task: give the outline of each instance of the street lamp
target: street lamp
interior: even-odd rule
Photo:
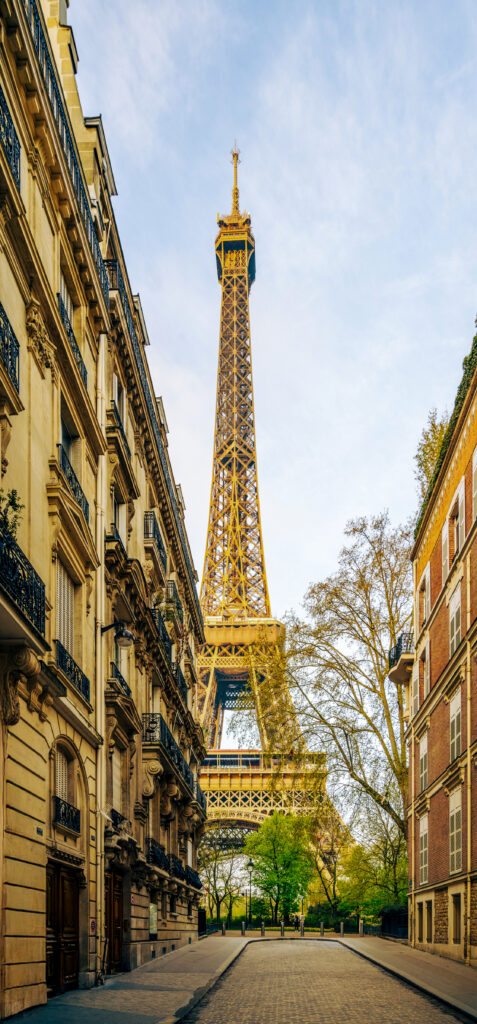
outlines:
[[[127,628],[123,622],[115,620],[111,625],[107,626],[101,627],[101,635],[112,629],[115,629],[115,641],[120,648],[127,648],[132,646],[135,641],[135,635]]]
[[[249,874],[249,926],[252,927],[252,896],[251,891],[252,879],[252,875],[254,867],[254,863],[250,857],[247,867]]]

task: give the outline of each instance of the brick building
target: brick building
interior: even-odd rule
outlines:
[[[390,654],[390,679],[405,685],[407,696],[407,739],[409,754],[408,845],[409,863],[409,933],[414,946],[469,962],[477,960],[477,336],[469,356],[464,362],[464,371],[449,426],[444,438],[433,477],[417,524],[413,551],[414,607],[414,633],[402,636]]]
[[[75,76],[77,56],[65,0],[0,0],[0,375],[1,509],[14,490],[23,506],[18,523],[0,521],[0,1017],[7,1017],[70,987],[93,985],[103,971],[126,970],[197,936],[199,889],[195,855],[207,808],[198,781],[198,766],[205,753],[197,711],[197,651],[205,636],[185,527],[183,499],[169,460],[165,411],[155,393],[147,362],[148,336],[140,300],[131,288],[113,211],[115,184],[101,119],[83,117]]]

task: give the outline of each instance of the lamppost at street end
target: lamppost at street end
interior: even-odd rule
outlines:
[[[251,857],[247,865],[247,869],[249,873],[249,926],[251,929],[252,923],[252,896],[251,892],[252,880],[252,875],[254,867],[254,864]]]

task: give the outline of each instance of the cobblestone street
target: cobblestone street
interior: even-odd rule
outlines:
[[[449,1024],[461,1018],[337,944],[300,941],[296,942],[266,942],[250,945],[200,1004],[183,1019],[183,1024],[298,1024],[411,1024]]]

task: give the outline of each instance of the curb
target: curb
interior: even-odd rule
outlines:
[[[230,955],[229,957],[213,976],[209,980],[209,981],[195,992],[188,1003],[178,1009],[172,1017],[168,1018],[159,1018],[155,1024],[176,1024],[184,1018],[218,982],[229,968],[240,955],[252,940],[249,938],[244,942],[243,946]]]

